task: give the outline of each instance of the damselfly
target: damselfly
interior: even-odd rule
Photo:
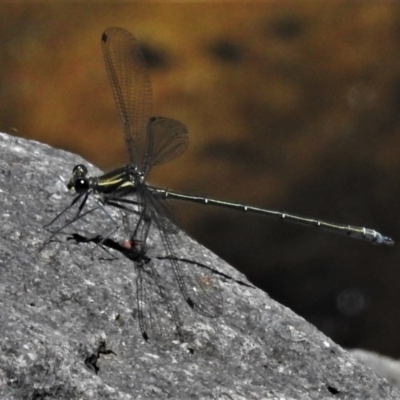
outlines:
[[[150,80],[145,60],[138,43],[128,31],[120,28],[108,28],[101,37],[105,62],[118,110],[123,126],[127,148],[131,164],[98,177],[87,177],[87,167],[78,164],[74,169],[68,188],[76,191],[84,203],[91,193],[100,194],[105,204],[117,205],[112,201],[124,202],[127,196],[136,195],[142,218],[149,217],[165,231],[165,209],[158,200],[173,199],[233,209],[239,211],[258,214],[285,221],[309,226],[378,244],[393,245],[393,240],[372,229],[344,224],[331,223],[316,219],[302,217],[282,212],[235,203],[184,194],[151,186],[146,183],[145,179],[152,167],[172,160],[184,152],[188,143],[188,132],[185,126],[178,121],[163,117],[150,117],[151,113],[152,97]]]
[[[202,314],[209,316],[216,316],[221,312],[222,306],[206,284],[188,268],[184,272],[179,264],[174,260],[179,237],[167,199],[179,200],[227,208],[244,212],[258,214],[285,221],[309,226],[378,244],[393,245],[393,240],[372,229],[344,224],[338,224],[235,203],[184,194],[159,188],[147,184],[146,179],[152,167],[171,161],[185,151],[188,143],[188,132],[185,126],[178,121],[163,117],[151,117],[152,95],[149,75],[144,56],[135,38],[126,30],[119,28],[109,28],[103,34],[101,39],[105,63],[119,114],[123,127],[130,163],[126,166],[97,177],[89,177],[87,168],[83,165],[75,166],[67,188],[78,193],[70,206],[79,205],[78,210],[70,222],[76,221],[94,210],[84,211],[88,198],[93,195],[98,201],[96,208],[104,209],[106,205],[138,214],[138,221],[130,229],[130,238],[132,243],[146,244],[150,228],[154,227],[159,231],[162,243],[166,251],[171,257],[170,263],[182,294],[189,305]],[[49,225],[60,217],[61,213]],[[62,231],[62,227],[54,233]]]

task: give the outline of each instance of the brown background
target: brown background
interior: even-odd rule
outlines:
[[[372,227],[399,240],[400,102],[400,3],[296,2],[272,3],[132,3],[128,4],[1,2],[0,23],[0,130],[41,141],[79,153],[101,168],[109,169],[127,162],[121,130],[101,54],[100,35],[109,26],[120,26],[132,32],[144,46],[151,71],[154,96],[154,114],[169,116],[185,123],[190,131],[190,148],[175,162],[153,170],[152,182],[181,191],[241,202],[334,221]],[[292,308],[342,345],[367,348],[400,358],[400,247],[386,248],[261,218],[201,207],[179,205],[184,228],[201,242],[242,270],[273,297]]]

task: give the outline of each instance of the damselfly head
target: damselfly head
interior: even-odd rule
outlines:
[[[80,164],[74,167],[72,172],[72,176],[68,184],[67,183],[67,188],[73,192],[82,193],[86,192],[89,188],[89,180],[87,177],[88,171],[87,169],[84,165]]]

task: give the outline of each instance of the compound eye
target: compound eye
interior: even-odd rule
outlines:
[[[87,175],[88,171],[85,165],[79,164],[74,167],[72,173],[73,175],[79,177],[83,177]]]
[[[81,193],[85,193],[89,188],[89,180],[85,178],[81,178],[83,179],[77,179],[74,186],[75,191],[80,194]]]

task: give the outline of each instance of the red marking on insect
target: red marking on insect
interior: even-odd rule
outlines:
[[[138,249],[141,243],[142,242],[134,239],[126,239],[122,241],[121,246],[127,249],[127,250]]]

